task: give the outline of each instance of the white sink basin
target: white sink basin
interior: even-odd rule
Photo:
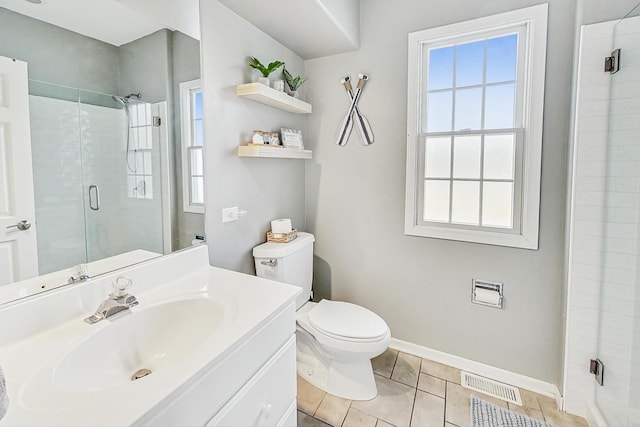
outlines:
[[[94,392],[120,386],[132,381],[131,376],[141,369],[151,370],[151,375],[159,373],[168,365],[179,362],[192,353],[209,337],[217,330],[222,323],[224,310],[222,306],[209,299],[190,299],[166,303],[138,311],[127,312],[102,321],[110,324],[74,346],[55,368],[52,379],[53,385],[63,391],[72,392]],[[135,381],[146,381],[144,377]]]
[[[254,363],[253,345],[262,348],[271,335],[261,333],[267,327],[283,335],[295,333],[294,312],[290,308],[299,292],[297,288],[210,266],[207,246],[201,246],[128,268],[124,273],[135,281],[134,294],[141,304],[90,326],[83,321],[107,295],[110,283],[123,271],[0,308],[0,324],[9,326],[0,328],[0,363],[5,374],[10,406],[0,426],[51,426],[82,427],[162,425],[202,425],[231,398],[251,374],[244,368]],[[153,371],[150,375],[131,381],[132,375],[143,368]],[[285,308],[292,313],[283,315]]]

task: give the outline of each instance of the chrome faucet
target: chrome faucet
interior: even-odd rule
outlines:
[[[88,274],[88,268],[86,264],[79,264],[71,270],[71,275],[68,280],[68,283],[71,284],[81,282],[90,279],[90,277]]]
[[[84,319],[85,323],[93,324],[110,317],[122,311],[127,310],[139,303],[135,296],[128,294],[127,291],[133,284],[132,280],[123,276],[118,276],[112,284],[113,291],[106,300],[101,303],[94,314]]]

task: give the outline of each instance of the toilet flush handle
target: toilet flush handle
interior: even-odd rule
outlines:
[[[261,261],[261,265],[264,265],[270,267],[277,267],[278,263],[278,260],[276,259],[271,259],[267,260],[263,260]]]

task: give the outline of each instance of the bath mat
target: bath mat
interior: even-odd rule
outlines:
[[[0,367],[0,421],[4,417],[7,411],[8,407],[8,398],[6,392],[6,385],[4,375],[2,370]]]
[[[492,404],[471,394],[471,399],[470,414],[472,427],[556,427],[549,423],[532,418],[503,408]]]

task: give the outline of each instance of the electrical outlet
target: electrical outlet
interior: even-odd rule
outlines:
[[[237,221],[239,217],[239,210],[237,206],[233,207],[227,208],[222,209],[222,223]]]

